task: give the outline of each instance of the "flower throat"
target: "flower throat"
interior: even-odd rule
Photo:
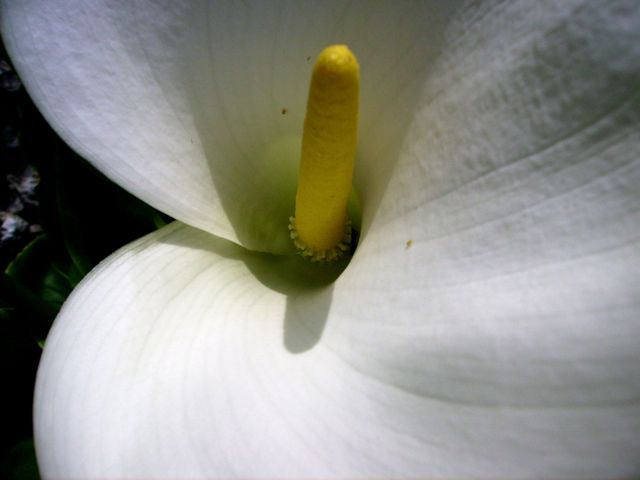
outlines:
[[[359,65],[353,53],[344,45],[333,45],[324,49],[317,58],[313,69],[304,124],[295,209],[295,217],[290,218],[291,237],[299,251],[313,261],[332,261],[351,249],[352,230],[347,211],[351,191],[357,141],[359,85]]]

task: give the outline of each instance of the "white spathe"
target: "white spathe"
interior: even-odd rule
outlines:
[[[404,477],[627,478],[640,473],[640,271],[640,12],[635,2],[516,2],[469,4],[418,2],[292,3],[132,2],[3,1],[2,32],[17,67],[37,105],[66,140],[116,182],[181,221],[121,249],[90,274],[65,305],[48,338],[37,382],[35,409],[36,445],[42,476],[54,478]],[[336,282],[320,286],[327,273],[293,256],[276,256],[252,251],[285,252],[279,225],[285,226],[290,193],[275,192],[274,171],[263,166],[301,126],[311,58],[328,43],[347,42],[359,57],[363,77],[361,137],[356,182],[363,200],[363,237],[352,261]]]

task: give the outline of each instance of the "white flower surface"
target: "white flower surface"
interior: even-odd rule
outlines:
[[[37,456],[44,478],[626,478],[640,473],[640,12],[635,1],[387,2],[278,2],[3,0],[0,9],[4,41],[34,101],[63,138],[111,179],[179,221],[117,251],[92,272],[66,302],[48,338],[37,380],[34,413]],[[360,142],[354,183],[363,200],[360,244],[348,265],[317,267],[292,254],[286,223],[294,208],[296,152],[312,59],[331,43],[347,43],[360,60],[362,80]]]

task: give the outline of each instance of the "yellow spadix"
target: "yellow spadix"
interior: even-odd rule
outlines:
[[[359,84],[359,65],[353,53],[344,45],[334,45],[324,49],[317,59],[313,69],[304,124],[298,186],[296,197],[295,217],[291,219],[291,235],[297,247],[314,260],[332,260],[348,249],[351,239],[351,230],[347,215],[347,206],[351,190],[357,140]]]

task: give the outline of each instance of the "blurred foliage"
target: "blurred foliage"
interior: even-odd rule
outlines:
[[[4,47],[0,45],[0,125],[2,131],[0,162],[0,263],[2,270],[0,285],[0,373],[5,380],[5,406],[2,410],[2,433],[0,437],[0,479],[25,479],[38,478],[32,435],[32,412],[33,390],[38,363],[47,332],[66,298],[82,278],[99,262],[120,247],[158,228],[171,220],[112,183],[66,146],[51,129],[32,103],[12,68]]]

